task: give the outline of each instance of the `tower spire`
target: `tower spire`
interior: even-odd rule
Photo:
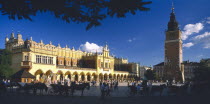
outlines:
[[[174,5],[174,4],[173,0],[172,1],[172,6],[171,10],[172,8],[172,13],[174,13],[174,8],[175,10]]]
[[[176,20],[175,12],[174,11],[174,4],[172,0],[172,8],[171,9],[172,11],[170,15],[170,21],[168,23],[168,31],[172,31],[179,30],[178,23]]]

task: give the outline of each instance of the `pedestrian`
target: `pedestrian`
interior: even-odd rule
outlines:
[[[101,88],[101,98],[104,99],[105,93],[105,83],[101,83],[100,90]]]
[[[141,87],[139,83],[136,87],[137,89],[137,94],[140,94],[141,92],[140,93]]]

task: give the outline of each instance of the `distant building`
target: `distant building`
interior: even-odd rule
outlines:
[[[162,80],[164,76],[164,62],[162,62],[158,64],[153,66],[154,72],[155,70],[156,77],[158,80]]]
[[[194,78],[194,74],[195,68],[196,70],[199,66],[201,64],[197,62],[193,62],[185,61],[183,62],[184,66],[184,72],[185,80],[192,80],[190,79]]]
[[[114,70],[119,71],[125,71],[125,70],[129,71],[130,75],[137,77],[141,76],[139,74],[139,72],[140,68],[139,70],[140,66],[139,68],[140,65],[137,63],[133,63],[135,62],[130,63],[129,64],[128,59],[118,58],[113,59],[115,60],[114,63],[115,61]]]
[[[181,66],[183,67],[184,71],[184,80],[191,80],[194,76],[194,70],[198,68],[200,64],[201,63],[196,62],[184,61]],[[164,62],[162,62],[158,64],[153,66],[154,70],[156,74],[157,79],[160,80],[164,79],[165,75],[164,77]]]
[[[5,37],[5,48],[12,52],[12,63],[11,68],[13,68],[15,72],[19,71],[19,70],[23,69],[35,76],[37,81],[43,82],[48,81],[61,81],[67,79],[74,81],[90,81],[95,80],[99,81],[108,80],[128,80],[136,76],[138,76],[137,71],[138,73],[137,65],[133,63],[128,63],[128,59],[118,59],[110,55],[110,51],[108,45],[104,45],[102,53],[97,53],[85,52],[80,50],[76,50],[74,47],[70,48],[66,45],[65,47],[61,47],[59,43],[56,47],[51,41],[49,44],[45,44],[42,40],[39,42],[34,41],[32,38],[23,40],[21,34],[17,34],[17,39],[13,32],[10,37],[11,38]]]
[[[201,59],[200,62],[203,62],[207,64],[209,68],[210,66],[210,58],[205,58],[207,59]]]

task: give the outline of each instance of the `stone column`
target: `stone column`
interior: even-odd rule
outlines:
[[[60,82],[60,75],[57,75],[57,82],[59,80]]]
[[[109,75],[107,75],[107,80],[109,80]]]
[[[71,81],[75,81],[75,75],[72,75],[71,77]]]
[[[95,80],[94,79],[94,76],[91,76],[90,82],[91,81]]]
[[[81,79],[81,75],[78,75],[78,81],[82,80]]]
[[[39,81],[40,79],[40,75],[38,75],[40,74],[36,75],[36,80]]]
[[[84,75],[84,81],[87,81],[87,75]]]
[[[68,79],[68,74],[67,76],[66,74],[64,79]]]
[[[62,82],[63,81],[65,80],[65,75],[64,74]]]
[[[99,75],[96,75],[96,79],[98,80],[95,81],[99,82]]]

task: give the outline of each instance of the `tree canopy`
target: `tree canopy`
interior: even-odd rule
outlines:
[[[32,20],[31,16],[35,16],[39,12],[43,13],[44,12],[49,12],[53,13],[55,17],[63,20],[69,23],[71,22],[82,23],[88,23],[86,28],[87,30],[94,26],[98,26],[101,25],[101,21],[106,18],[109,17],[116,17],[120,18],[122,17],[126,17],[126,14],[131,14],[135,15],[137,11],[147,11],[151,9],[144,6],[153,2],[149,1],[144,2],[143,0],[0,0],[0,10],[2,15],[8,15],[9,19],[14,19],[12,20],[19,19],[26,19],[32,21]]]
[[[205,81],[210,82],[210,62],[207,62],[210,60],[201,60],[199,68],[197,68],[194,72],[195,77],[194,78],[195,81],[200,81],[198,82],[202,81]]]
[[[147,79],[148,80],[154,80],[155,78],[155,72],[154,71],[149,69],[148,71],[147,69],[144,75]]]
[[[11,61],[12,58],[11,53],[11,52],[7,50],[1,50],[0,48],[0,77],[8,77],[12,75],[13,73],[12,67],[11,69],[10,67],[12,59]]]

